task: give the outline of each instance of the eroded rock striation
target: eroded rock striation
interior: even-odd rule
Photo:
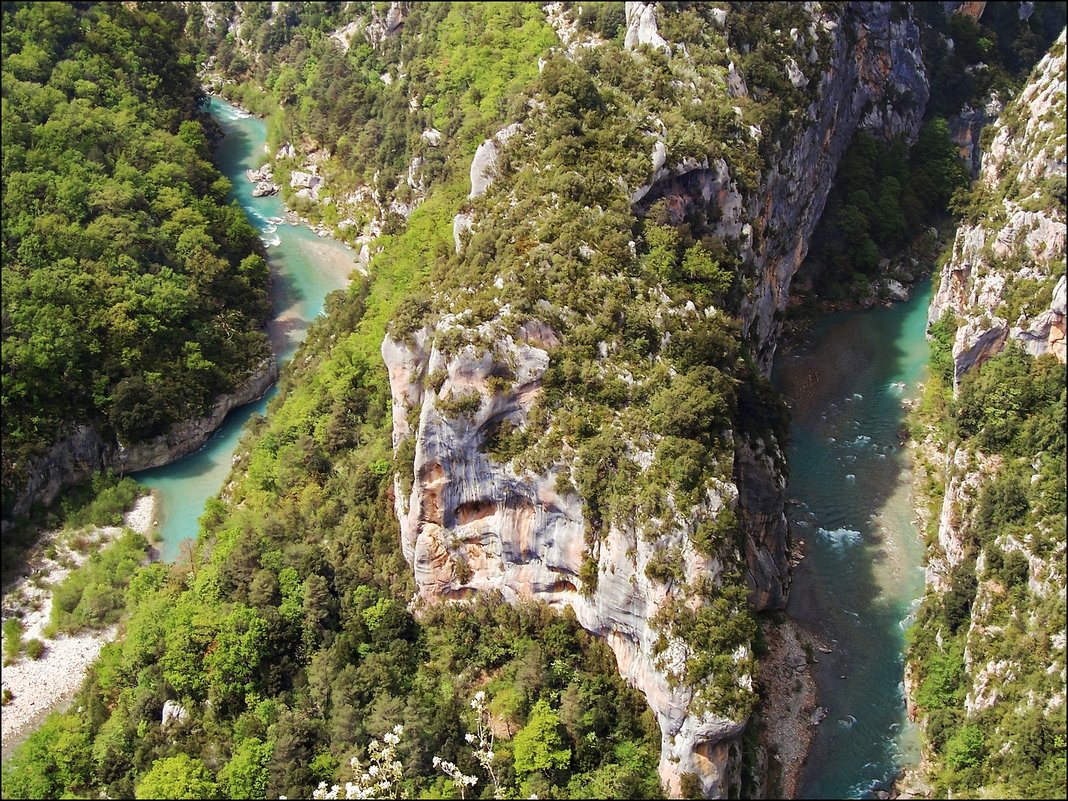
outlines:
[[[1042,60],[1019,97],[1007,106],[994,126],[989,151],[984,154],[978,194],[969,217],[959,228],[930,307],[929,322],[937,322],[948,312],[958,321],[953,348],[955,384],[964,374],[1000,351],[1010,339],[1035,356],[1050,352],[1065,361],[1065,279],[1066,225],[1062,193],[1066,177],[1066,139],[1063,120],[1065,101],[1065,38],[1063,32],[1051,51]]]
[[[684,561],[685,580],[692,581],[700,575],[716,576],[719,566],[694,550],[686,525],[664,532],[653,540],[629,526],[612,523],[598,549],[596,591],[584,594],[581,574],[586,556],[586,523],[582,500],[573,488],[563,490],[557,477],[566,470],[565,458],[542,473],[520,472],[489,453],[493,437],[502,425],[524,426],[541,386],[541,379],[549,363],[549,350],[559,343],[555,331],[540,322],[523,323],[514,334],[501,337],[487,353],[469,344],[453,355],[442,350],[436,337],[454,323],[443,319],[434,331],[428,328],[416,332],[408,343],[387,337],[381,348],[392,386],[394,447],[414,438],[412,474],[396,478],[395,499],[405,557],[413,567],[421,595],[433,599],[465,599],[477,592],[498,591],[509,601],[542,600],[557,608],[570,607],[584,628],[605,638],[615,653],[621,675],[645,693],[663,731],[660,774],[676,794],[682,773],[699,774],[709,792],[725,794],[733,781],[739,753],[734,740],[742,733],[744,722],[692,710],[693,689],[678,681],[686,656],[683,645],[674,642],[664,653],[656,647],[663,634],[653,620],[671,599],[671,588],[650,578],[645,570],[661,550],[677,548]],[[711,516],[736,503],[735,487],[725,481],[719,493],[710,494],[701,513]],[[501,363],[513,364],[514,379],[506,390],[490,388]]]

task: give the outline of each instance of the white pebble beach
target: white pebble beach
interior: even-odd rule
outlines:
[[[20,579],[3,595],[3,620],[22,610],[23,642],[36,638],[44,641],[45,651],[41,659],[33,660],[24,651],[13,665],[2,669],[2,688],[12,693],[12,700],[2,708],[2,748],[5,758],[10,755],[10,749],[26,736],[52,711],[71,698],[80,685],[90,664],[96,659],[104,645],[116,637],[117,627],[71,635],[61,634],[52,639],[45,639],[44,630],[49,622],[52,608],[52,589],[70,573],[69,569],[44,555],[46,548],[53,543],[55,532],[44,536],[31,557],[35,573],[47,570],[47,578],[34,582],[31,576]],[[155,501],[152,494],[140,497],[124,519],[125,526],[147,536],[153,528],[155,517]],[[105,527],[94,530],[95,548],[99,549],[123,532],[121,527]],[[67,555],[78,565],[85,560],[87,556],[67,551]],[[57,543],[58,551],[68,550]]]

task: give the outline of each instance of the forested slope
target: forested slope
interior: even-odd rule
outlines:
[[[921,416],[927,425],[935,503],[928,533],[928,588],[910,634],[909,667],[912,703],[926,730],[930,774],[938,793],[976,793],[1006,797],[1055,797],[1065,791],[1065,281],[1065,37],[1063,32],[983,139],[983,169],[962,206],[966,213],[944,265],[931,309],[932,374]]]
[[[4,794],[40,798],[72,793],[151,797],[182,793],[247,798],[308,795],[318,782],[359,780],[378,741],[403,727],[391,749],[400,766],[390,791],[405,796],[628,797],[761,794],[760,753],[741,736],[757,698],[759,641],[751,607],[780,608],[788,587],[783,472],[784,411],[762,375],[773,355],[791,280],[820,216],[837,165],[859,125],[883,142],[918,134],[928,86],[912,9],[870,4],[616,4],[198,3],[174,18],[206,59],[204,79],[265,116],[283,193],[295,208],[366,247],[369,276],[331,298],[288,371],[266,419],[252,422],[224,491],[207,505],[195,553],[173,568],[149,565],[129,584],[124,639],[107,647],[70,713],[55,716],[11,759]],[[485,726],[495,735],[490,770],[466,737]],[[933,161],[947,165],[945,141],[936,142]]]
[[[267,268],[254,229],[238,206],[227,202],[229,183],[212,165],[208,142],[197,112],[198,87],[191,55],[184,50],[178,8],[164,6],[144,10],[126,5],[4,4],[3,20],[3,515],[25,511],[36,493],[25,488],[39,456],[83,425],[100,432],[104,442],[136,443],[164,433],[173,423],[204,414],[218,395],[236,387],[270,353],[263,326],[270,309]]]

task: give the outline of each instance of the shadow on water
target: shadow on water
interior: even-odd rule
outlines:
[[[887,309],[829,315],[818,322],[803,341],[779,352],[773,377],[792,409],[789,496],[799,502],[788,510],[794,538],[804,540],[806,557],[795,570],[788,613],[830,646],[831,654],[819,653],[815,673],[828,717],[820,727],[802,781],[801,798],[866,797],[875,789],[886,789],[911,748],[909,736],[900,737],[905,723],[901,683],[903,671],[903,622],[922,589],[920,542],[913,521],[908,455],[900,436],[906,422],[902,398],[914,392],[928,360],[924,332],[929,285],[922,287],[909,302]]]

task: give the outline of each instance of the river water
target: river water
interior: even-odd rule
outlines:
[[[788,511],[795,536],[805,541],[805,557],[796,570],[787,612],[826,643],[833,653],[816,652],[815,674],[827,716],[818,730],[799,790],[800,798],[871,798],[875,790],[887,790],[901,767],[919,761],[919,734],[906,719],[902,684],[904,633],[923,587],[923,546],[914,515],[909,454],[898,436],[904,426],[904,399],[917,397],[929,357],[924,330],[931,289],[929,281],[916,287],[912,299],[887,309],[827,315],[800,342],[779,353],[773,377],[792,409],[789,497],[797,501]]]
[[[354,264],[354,251],[333,239],[319,237],[304,225],[291,225],[277,221],[285,217],[285,208],[279,196],[252,198],[253,185],[246,178],[245,169],[257,168],[265,155],[266,127],[262,121],[216,97],[209,98],[207,108],[226,134],[215,150],[216,166],[233,182],[231,197],[239,202],[262,235],[273,279],[272,292],[274,316],[267,329],[280,366],[289,360],[304,337],[310,321],[322,313],[325,295],[346,285]],[[177,558],[181,541],[197,536],[198,522],[206,500],[219,492],[227,475],[245,422],[254,414],[263,414],[275,391],[274,386],[262,399],[231,412],[223,424],[200,450],[172,464],[134,474],[134,478],[157,494],[161,557],[168,562]]]

